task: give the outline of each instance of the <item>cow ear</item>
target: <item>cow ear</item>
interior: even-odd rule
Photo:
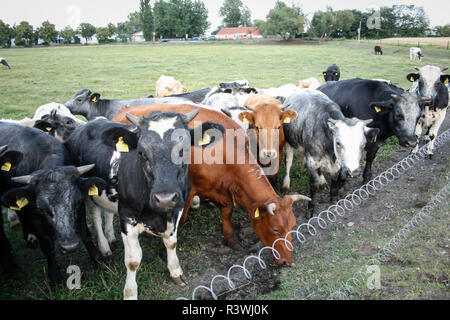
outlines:
[[[79,177],[81,178],[78,178],[79,183],[79,187],[83,194],[90,196],[100,196],[103,191],[106,190],[107,185],[105,181],[102,179],[97,177],[93,177],[85,178]]]
[[[34,192],[32,186],[27,185],[27,186],[15,188],[8,191],[1,197],[1,201],[3,205],[13,210],[20,211],[24,207],[28,205],[33,202],[35,197]]]
[[[450,75],[444,74],[440,76],[441,81],[445,84],[449,84],[450,82]]]
[[[283,112],[282,113],[281,118],[280,120],[284,123],[289,123],[294,120],[297,116],[297,112],[293,110],[287,110]]]
[[[327,74],[327,72],[323,72],[323,73],[324,78]]]
[[[225,132],[225,129],[223,125],[216,123],[206,122],[193,129],[189,129],[191,137],[191,145],[195,147],[200,147],[204,148],[209,147],[222,140]]]
[[[99,93],[95,93],[91,95],[90,96],[90,101],[96,103],[99,101],[101,95]]]
[[[232,116],[231,112],[226,108],[221,108],[221,111],[226,115],[231,118]]]
[[[51,134],[54,133],[55,127],[53,121],[50,120],[46,119],[36,120],[35,125],[34,123],[34,128],[36,128],[45,132],[47,132]]]
[[[23,157],[23,153],[16,151],[6,151],[0,158],[0,170],[4,172],[10,173],[12,169],[14,169],[21,161]]]
[[[253,113],[245,111],[239,114],[238,117],[240,121],[246,124],[253,124],[254,122],[254,118]]]
[[[137,134],[132,132],[125,128],[119,127],[115,127],[104,131],[101,136],[102,142],[107,145],[114,148],[116,151],[123,152],[129,152],[129,151],[137,148],[137,144],[138,140]]]
[[[370,104],[370,108],[374,110],[377,114],[382,115],[384,115],[388,113],[392,110],[393,106],[393,101],[391,100],[387,101],[379,102],[373,102]]]
[[[411,73],[406,76],[406,77],[408,81],[413,82],[417,81],[420,77],[421,76],[417,73]]]
[[[364,127],[364,133],[366,137],[367,142],[370,142],[375,143],[377,139],[377,135],[379,134],[379,128],[376,128]]]

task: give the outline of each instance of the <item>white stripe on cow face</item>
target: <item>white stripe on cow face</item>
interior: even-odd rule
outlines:
[[[177,117],[173,117],[175,118],[170,118],[162,119],[158,121],[149,121],[148,130],[150,131],[154,131],[159,134],[162,140],[164,136],[164,135],[168,130],[173,129],[174,129],[174,125],[177,120]]]
[[[420,79],[419,80],[420,94],[424,97],[432,98],[436,93],[436,88],[435,86],[436,82],[440,82],[441,68],[435,66],[427,65],[419,68]]]

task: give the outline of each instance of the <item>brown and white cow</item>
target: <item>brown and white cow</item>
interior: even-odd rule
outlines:
[[[250,130],[249,135],[257,140],[257,156],[259,164],[263,167],[266,174],[273,185],[276,186],[277,175],[282,159],[285,140],[283,124],[288,123],[297,117],[297,113],[292,110],[283,111],[287,106],[282,105],[281,101],[268,95],[262,95],[258,94],[248,99],[244,105],[249,111],[242,112],[239,116],[240,120],[245,123],[249,123]]]
[[[124,110],[114,117],[113,121],[127,123],[126,113],[141,117],[155,111],[167,112],[171,111],[186,114],[198,108],[200,112],[194,122],[188,124],[198,126],[199,122],[213,121],[224,126],[226,131],[222,141],[207,149],[200,150],[203,161],[197,164],[195,150],[191,148],[191,164],[189,164],[189,174],[192,186],[191,194],[185,203],[182,220],[186,220],[191,201],[195,195],[208,199],[219,207],[222,216],[223,232],[227,243],[231,246],[236,245],[231,219],[233,208],[240,205],[247,210],[251,218],[254,232],[265,246],[272,246],[275,240],[287,236],[287,240],[291,241],[293,237],[289,233],[295,226],[296,220],[292,210],[293,202],[300,200],[311,200],[303,195],[288,195],[280,198],[270,184],[251,152],[250,139],[238,124],[222,113],[204,108],[187,105],[156,105],[154,106],[137,107]],[[286,246],[283,241],[278,241],[274,247],[280,255],[274,253],[275,262],[280,265],[291,262],[293,258],[292,252]],[[215,162],[204,160],[212,157],[215,158]]]
[[[187,89],[181,82],[170,76],[161,75],[159,79],[157,80],[156,85],[156,98],[160,98],[176,94],[182,94],[187,92]]]

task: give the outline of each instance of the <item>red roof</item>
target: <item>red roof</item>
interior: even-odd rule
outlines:
[[[231,28],[222,28],[217,34],[217,35],[234,34],[249,34],[247,33],[259,35],[258,28],[256,27],[233,27]]]

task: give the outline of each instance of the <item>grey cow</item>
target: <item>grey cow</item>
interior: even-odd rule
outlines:
[[[155,98],[142,98],[126,100],[116,100],[100,99],[100,93],[93,93],[87,89],[83,89],[75,94],[70,100],[65,103],[66,107],[74,114],[78,115],[82,115],[89,120],[91,120],[97,117],[102,116],[110,120],[122,109],[126,107],[145,106],[160,104],[175,104],[190,103],[191,101],[187,99],[175,97]]]
[[[371,140],[378,134],[379,129],[366,127],[372,120],[363,121],[356,118],[347,118],[343,115],[339,106],[324,94],[316,90],[305,89],[298,93],[294,94],[287,99],[285,103],[290,106],[286,109],[295,110],[298,115],[293,121],[284,125],[286,156],[286,176],[283,183],[283,189],[290,189],[290,171],[293,159],[294,149],[299,149],[301,156],[305,155],[306,163],[310,178],[310,191],[312,200],[308,205],[307,219],[314,213],[317,200],[316,192],[328,185],[322,173],[327,172],[331,175],[330,197],[332,201],[337,200],[339,191],[348,176],[355,176],[360,173],[360,162],[362,151],[366,147],[366,142]]]

